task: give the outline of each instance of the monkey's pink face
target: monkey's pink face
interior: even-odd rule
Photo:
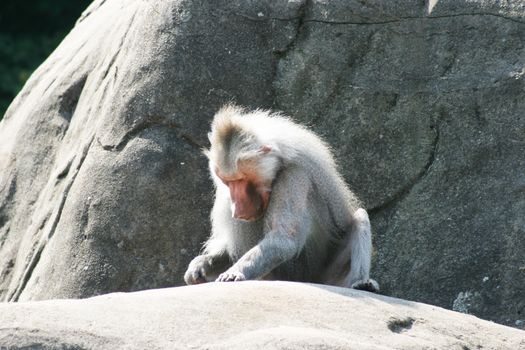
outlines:
[[[219,178],[229,188],[232,207],[232,214],[235,219],[250,221],[254,221],[262,217],[268,205],[271,191],[259,181],[256,177],[245,174],[235,174],[237,175],[225,177],[217,168],[216,173]]]

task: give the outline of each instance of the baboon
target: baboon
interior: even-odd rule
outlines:
[[[370,223],[366,211],[362,209],[356,196],[351,192],[339,173],[328,145],[311,131],[280,114],[261,110],[249,111],[234,105],[226,105],[214,116],[209,137],[212,146],[205,153],[209,160],[209,167],[216,189],[215,200],[211,215],[212,232],[203,249],[203,253],[192,260],[184,276],[187,285],[215,281],[222,282],[261,279],[301,281],[328,284],[378,292],[379,287],[376,281],[369,278],[372,248]]]

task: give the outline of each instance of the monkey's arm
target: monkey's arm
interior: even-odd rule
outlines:
[[[235,281],[255,279],[259,279],[270,273],[273,269],[297,255],[304,247],[309,230],[310,220],[307,209],[307,197],[312,184],[307,175],[301,169],[288,169],[282,173],[273,186],[271,200],[264,218],[265,226],[269,228],[260,242],[246,253],[232,266],[218,277],[217,281]]]
[[[236,263],[218,277],[216,281],[221,282],[260,279],[269,273],[275,268],[281,264],[291,259],[296,255],[298,243],[292,238],[279,237],[282,233],[272,233],[271,237],[267,237],[241,257]]]

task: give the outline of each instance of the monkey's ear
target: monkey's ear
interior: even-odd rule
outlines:
[[[205,148],[202,148],[201,151],[209,160],[210,158],[210,150]]]
[[[260,147],[258,151],[263,154],[266,154],[272,151],[272,147],[268,145],[264,145]]]
[[[212,133],[210,132],[208,132],[207,135],[209,141],[211,142],[211,137]]]

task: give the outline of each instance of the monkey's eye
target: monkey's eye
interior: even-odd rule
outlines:
[[[230,183],[243,180],[246,177],[242,174],[237,174],[233,176],[228,176],[226,177],[218,168],[214,170],[216,175],[226,186],[229,186]]]

